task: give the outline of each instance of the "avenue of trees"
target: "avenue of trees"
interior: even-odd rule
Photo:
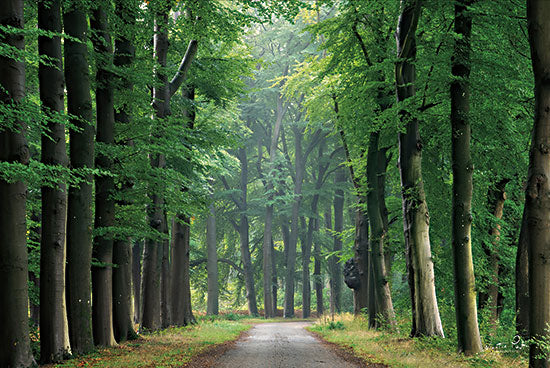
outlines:
[[[138,337],[137,333],[196,323],[195,314],[246,309],[249,315],[307,317],[347,311],[366,316],[370,328],[409,328],[411,337],[428,336],[455,340],[458,351],[471,356],[488,346],[526,342],[531,367],[550,367],[550,88],[547,81],[550,68],[550,2],[545,0],[327,0],[321,1],[5,0],[0,8],[0,290],[0,367],[25,367],[62,360]]]

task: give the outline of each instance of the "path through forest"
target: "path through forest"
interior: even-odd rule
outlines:
[[[350,368],[356,368],[361,366],[347,361],[334,352],[326,345],[322,343],[303,328],[311,324],[308,322],[286,322],[282,323],[264,323],[256,325],[251,329],[246,337],[237,342],[236,346],[222,355],[214,366],[221,368],[254,368],[259,367],[274,368],[283,367],[287,368],[298,367],[302,368],[315,367]]]

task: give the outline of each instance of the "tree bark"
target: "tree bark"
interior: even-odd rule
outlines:
[[[371,231],[370,236],[371,256],[371,260],[373,268],[373,280],[374,292],[376,295],[377,308],[377,313],[383,320],[375,319],[375,327],[379,327],[380,322],[395,326],[396,323],[388,280],[388,276],[384,259],[384,240],[386,236],[386,228],[384,227],[383,216],[381,212],[380,199],[385,197],[379,193],[384,191],[384,188],[379,187],[379,173],[386,168],[380,168],[379,164],[383,161],[378,157],[384,153],[379,148],[379,132],[373,132],[370,136],[367,160],[367,177],[368,183],[367,206],[368,216],[370,223]]]
[[[294,318],[294,300],[295,282],[296,262],[297,246],[299,231],[299,213],[302,197],[302,188],[305,169],[305,159],[302,148],[303,130],[297,127],[293,127],[295,146],[295,174],[294,199],[292,208],[291,223],[291,227],[287,257],[287,265],[285,281],[285,291],[284,318]]]
[[[359,315],[368,310],[368,280],[370,258],[369,253],[369,224],[367,215],[362,208],[357,208],[356,213],[355,226],[356,230],[354,242],[354,260],[357,265],[360,278],[359,287],[354,290],[354,314]]]
[[[42,363],[50,363],[59,362],[70,353],[67,313],[65,301],[66,226],[67,202],[66,183],[62,181],[53,187],[42,186],[42,221],[40,253],[40,269],[42,281],[40,285],[40,359]],[[65,139],[65,125],[55,122],[58,115],[64,113],[64,82],[61,41],[60,36],[39,36],[39,54],[49,59],[49,64],[40,63],[39,68],[40,96],[44,113],[52,120],[47,123],[48,135],[42,135],[42,164],[66,168],[68,163]],[[42,30],[61,34],[61,1],[55,0],[50,2],[38,1],[38,27]]]
[[[490,244],[482,244],[483,249],[487,257],[489,265],[490,280],[486,292],[479,292],[479,304],[480,308],[490,308],[490,321],[496,333],[497,323],[499,316],[498,310],[499,290],[499,273],[501,268],[499,262],[500,235],[501,225],[495,221],[489,230],[489,234],[492,240]],[[503,210],[506,197],[505,188],[508,179],[503,179],[489,188],[488,193],[488,202],[489,210],[497,221],[501,220],[503,215]]]
[[[528,231],[527,214],[524,209],[517,249],[515,269],[515,288],[516,310],[516,332],[524,338],[529,338],[529,306],[530,302],[529,295],[529,271],[528,248],[529,241],[528,238]]]
[[[462,37],[456,39],[451,63],[453,79],[450,88],[451,100],[452,156],[453,181],[452,190],[452,240],[454,268],[455,304],[458,344],[458,351],[468,355],[474,354],[482,350],[478,325],[475,284],[472,254],[471,234],[472,212],[471,214],[473,164],[471,159],[470,148],[471,132],[469,120],[469,103],[470,47],[470,42],[472,19],[468,8],[473,0],[462,0],[455,3],[455,32]]]
[[[550,322],[550,264],[548,260],[550,256],[550,199],[550,115],[550,85],[548,81],[548,70],[550,66],[550,21],[550,2],[542,0],[527,0],[527,9],[528,31],[535,86],[535,114],[529,164],[525,209],[528,227],[529,294],[530,298],[529,326],[531,339],[549,338],[548,326]],[[530,346],[530,368],[550,367],[546,348],[532,342]]]
[[[240,178],[240,185],[241,197],[240,201],[241,205],[241,209],[239,227],[240,245],[241,257],[242,257],[245,280],[246,294],[248,305],[249,315],[258,316],[258,311],[256,297],[256,293],[254,281],[254,276],[249,245],[249,225],[247,212],[247,196],[248,174],[248,161],[245,148],[241,147],[239,150],[239,157],[241,173]]]
[[[345,172],[342,167],[335,172],[334,182],[335,188],[333,204],[334,212],[334,225],[333,232],[337,234],[333,236],[333,251],[337,252],[341,251],[342,247],[341,233],[343,229],[343,216],[344,194],[342,187],[346,177]],[[330,286],[331,294],[331,306],[330,304],[331,314],[341,312],[342,275],[342,271],[337,256],[332,255],[329,259],[329,266],[331,270]],[[326,221],[328,226],[330,224]]]
[[[173,244],[172,249],[172,267],[173,271],[172,290],[172,300],[173,324],[177,326],[184,326],[195,323],[195,319],[192,313],[191,305],[190,284],[190,278],[189,274],[190,264],[189,254],[190,248],[190,217],[183,215],[179,215],[174,219],[172,227],[172,240]]]
[[[113,247],[113,263],[118,266],[113,269],[113,325],[115,340],[119,342],[137,338],[132,319],[132,292],[133,258],[137,264],[138,269],[135,293],[137,300],[135,313],[139,316],[139,291],[141,249],[138,242],[135,256],[132,252],[132,239],[128,238],[115,240]],[[119,68],[129,68],[133,62],[135,54],[135,49],[130,34],[131,27],[135,27],[135,23],[137,3],[120,0],[115,0],[115,11],[122,24],[123,28],[115,40],[114,65]],[[129,107],[125,103],[115,113],[115,124],[124,126],[130,123]],[[132,91],[133,87],[132,83],[123,75],[117,77],[121,85],[117,92],[122,92],[123,89]],[[122,178],[121,191],[129,190],[134,185],[129,178]],[[124,140],[124,145],[133,145],[133,141]],[[130,205],[128,199],[125,204]],[[134,320],[139,321],[139,317]]]
[[[133,294],[134,316],[133,320],[135,324],[140,324],[141,320],[141,304],[142,306],[141,297],[141,274],[143,250],[142,243],[141,241],[135,241],[132,250],[132,280]]]
[[[27,188],[23,181],[9,183],[0,179],[0,227],[2,235],[0,240],[0,292],[3,297],[0,303],[0,321],[3,331],[0,335],[0,366],[9,367],[28,367],[35,364],[30,347],[28,315],[28,258],[26,242],[26,206]],[[4,108],[13,108],[23,101],[25,94],[25,66],[23,62],[3,56],[0,59],[0,102]],[[11,121],[13,129],[8,128],[0,130],[0,161],[28,165],[30,154],[25,135],[25,123],[19,120]],[[22,0],[6,0],[0,8],[0,26],[23,29],[24,25],[23,9],[24,5]],[[12,47],[20,50],[24,50],[24,35],[15,33],[3,33],[2,41],[3,47]]]
[[[405,124],[405,131],[399,134],[399,166],[402,190],[405,243],[411,258],[412,280],[411,297],[414,309],[413,327],[412,336],[444,336],[436,298],[433,267],[430,245],[429,232],[429,216],[422,179],[421,165],[422,161],[422,144],[419,132],[419,123],[417,119],[406,112],[401,111],[401,119]],[[397,101],[402,102],[415,94],[415,84],[416,75],[413,61],[416,57],[416,30],[421,11],[421,0],[401,0],[401,11],[396,32],[397,52],[398,60],[395,67]]]
[[[92,257],[101,264],[95,264],[92,268],[92,324],[95,345],[108,347],[116,345],[113,328],[113,292],[112,287],[113,235],[110,229],[114,226],[115,216],[115,203],[112,197],[115,189],[113,176],[107,175],[95,175],[95,229],[102,229],[102,235],[95,236]],[[112,66],[112,47],[111,38],[108,32],[107,15],[102,6],[93,10],[90,23],[93,34],[92,40],[97,57],[96,62],[97,66],[96,83],[97,134],[96,139],[99,149],[114,145],[114,89],[111,82],[113,75],[109,70]],[[95,161],[96,167],[104,171],[111,171],[112,159],[107,155],[99,150]]]
[[[70,165],[83,181],[79,185],[70,185],[68,198],[66,294],[70,342],[73,354],[85,354],[94,350],[92,330],[91,279],[92,235],[93,222],[91,204],[93,200],[92,193],[92,177],[91,170],[94,164],[94,131],[92,106],[87,48],[86,44],[88,29],[86,10],[79,2],[73,1],[64,9],[63,20],[65,33],[78,41],[66,39],[64,43],[65,77],[66,81],[68,113],[72,116],[71,124],[79,129],[70,129]]]
[[[218,260],[217,253],[216,226],[215,208],[212,203],[209,208],[209,214],[207,220],[207,265],[208,283],[207,306],[207,315],[218,315],[219,309],[219,305],[218,301],[219,297],[218,274],[218,268],[217,264]]]
[[[273,296],[273,279],[274,269],[273,264],[274,253],[272,247],[272,230],[273,208],[272,204],[266,205],[266,215],[263,240],[263,278],[264,300],[264,312],[265,318],[271,318],[275,316],[277,303],[276,290]],[[279,95],[277,98],[277,112],[275,125],[272,131],[269,155],[269,169],[273,166],[276,158],[278,142],[281,130],[282,122],[286,109],[283,105],[282,97]],[[265,192],[270,194],[267,201],[273,201],[273,183],[270,181],[266,181]],[[258,149],[261,150],[261,145]]]

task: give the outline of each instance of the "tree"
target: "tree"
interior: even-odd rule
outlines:
[[[529,329],[530,337],[534,340],[530,345],[529,364],[530,368],[539,367],[550,367],[550,362],[541,345],[536,342],[548,335],[548,326],[550,322],[550,269],[547,261],[548,247],[550,243],[550,214],[548,210],[549,206],[550,179],[550,118],[548,114],[550,107],[550,90],[547,82],[546,71],[550,65],[550,54],[547,49],[550,42],[550,24],[548,20],[550,16],[550,3],[540,0],[527,0],[527,6],[528,32],[535,85],[535,114],[531,147],[530,151],[527,184],[525,191],[525,211],[528,227],[529,289],[530,304],[529,319]]]
[[[64,8],[63,21],[66,34],[73,38],[64,41],[65,78],[66,82],[68,114],[72,116],[69,142],[70,164],[80,180],[69,187],[67,221],[67,286],[66,293],[70,343],[74,354],[86,354],[94,349],[92,333],[91,286],[92,232],[93,227],[92,218],[92,176],[91,171],[94,165],[94,133],[92,105],[89,74],[88,55],[86,43],[88,30],[87,10],[81,2],[72,1]]]
[[[402,110],[401,116],[405,131],[399,134],[399,168],[401,177],[405,241],[408,254],[411,296],[413,315],[412,336],[444,336],[438,308],[435,290],[433,266],[431,255],[429,232],[429,216],[422,179],[421,167],[422,161],[422,143],[419,133],[419,122],[415,116]],[[416,56],[416,30],[421,11],[421,0],[402,0],[396,35],[398,61],[395,65],[397,103],[401,103],[415,94],[415,67],[413,63]]]
[[[94,343],[100,346],[116,346],[113,328],[113,293],[112,289],[113,239],[112,228],[115,223],[115,202],[113,198],[115,187],[113,176],[100,174],[95,176],[95,228],[102,230],[102,235],[95,237],[92,255],[96,262],[92,268],[92,316]],[[93,11],[90,21],[91,29],[94,34],[92,40],[97,57],[96,91],[97,127],[96,141],[97,145],[97,154],[95,162],[96,167],[107,172],[111,169],[112,160],[106,152],[114,143],[115,130],[113,74],[108,70],[113,68],[113,58],[112,43],[108,28],[106,9],[109,10],[109,4],[103,4]]]
[[[217,253],[216,224],[216,217],[215,208],[212,203],[209,208],[209,212],[207,220],[207,260],[208,282],[207,313],[209,315],[217,315],[219,310],[218,301],[219,294],[218,277],[218,268],[217,264],[218,260]]]
[[[461,37],[456,40],[452,62],[452,74],[454,78],[451,85],[452,164],[453,168],[452,225],[452,234],[454,269],[455,285],[455,304],[458,340],[458,350],[468,355],[474,354],[482,350],[478,325],[474,274],[471,245],[471,230],[472,216],[471,211],[473,166],[470,153],[470,146],[471,132],[469,120],[469,107],[470,43],[472,20],[468,12],[472,1],[466,0],[455,3],[455,32]]]
[[[0,226],[2,233],[0,240],[0,274],[2,281],[0,288],[0,293],[5,296],[0,303],[0,322],[4,329],[0,339],[0,365],[8,367],[31,367],[34,363],[30,347],[28,321],[27,260],[26,237],[26,186],[20,177],[12,182],[0,177]],[[0,101],[3,108],[16,108],[24,102],[25,94],[25,67],[24,62],[3,53],[0,57]],[[29,150],[25,135],[25,125],[15,112],[4,123],[0,132],[0,163],[11,165],[27,165],[29,160]],[[0,25],[9,29],[3,36],[1,41],[2,47],[12,47],[18,50],[24,50],[24,38],[20,31],[24,26],[23,9],[24,5],[22,0],[5,1],[0,9]]]
[[[65,301],[66,225],[67,197],[65,181],[62,181],[51,186],[42,186],[42,225],[41,229],[40,266],[42,282],[40,284],[40,324],[41,336],[40,341],[41,363],[60,362],[70,351],[68,331],[67,311]],[[65,126],[60,122],[64,109],[64,86],[62,52],[60,36],[39,36],[39,54],[49,59],[49,63],[40,63],[39,68],[40,94],[42,103],[42,108],[49,120],[47,134],[42,135],[42,163],[66,169],[68,162],[65,138]],[[38,6],[38,26],[42,30],[60,34],[62,30],[60,1],[39,1]]]

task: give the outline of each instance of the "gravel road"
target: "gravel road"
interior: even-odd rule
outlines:
[[[228,351],[220,357],[214,366],[218,368],[298,368],[320,367],[343,368],[357,368],[358,366],[342,359],[303,328],[311,324],[307,322],[285,322],[283,323],[265,323],[254,326],[249,332],[248,336],[237,342],[234,348]]]

